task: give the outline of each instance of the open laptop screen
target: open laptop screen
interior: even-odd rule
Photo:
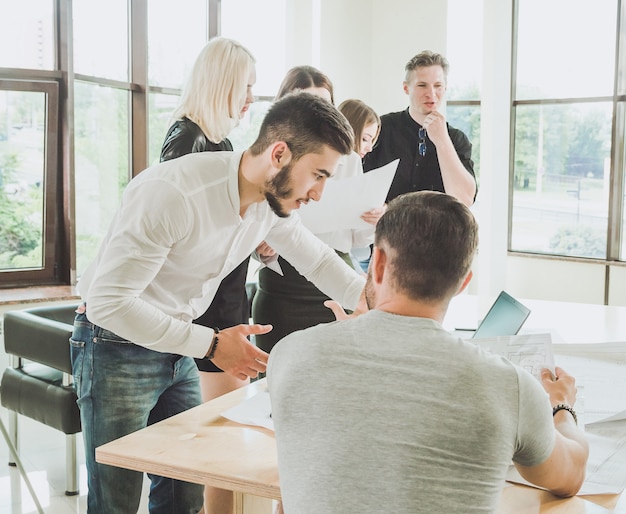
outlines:
[[[530,314],[530,310],[517,300],[504,291],[502,291],[474,333],[472,338],[481,338],[516,335]]]

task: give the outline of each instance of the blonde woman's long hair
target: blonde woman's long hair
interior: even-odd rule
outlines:
[[[221,37],[217,37],[208,42],[197,57],[190,75],[181,95],[179,104],[172,116],[172,123],[186,117],[198,125],[209,140],[215,143],[221,142],[239,123],[241,110],[245,103],[249,77],[256,61],[251,52],[237,41]]]

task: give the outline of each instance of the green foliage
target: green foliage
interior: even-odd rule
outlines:
[[[585,257],[594,258],[604,258],[606,249],[606,239],[599,230],[587,225],[575,225],[571,226],[562,226],[550,240],[550,250],[554,253],[560,255]]]
[[[28,186],[21,180],[20,171],[22,164],[16,151],[10,147],[8,141],[2,141],[0,148],[0,269],[12,269],[41,266],[42,225],[41,208],[43,195],[41,189],[35,186]],[[27,115],[23,113],[20,119],[28,119]]]
[[[456,106],[449,106],[447,110],[447,121],[451,126],[464,132],[472,144],[472,159],[474,162],[474,170],[480,187],[480,127],[481,119],[479,106]]]
[[[38,221],[36,214],[41,211],[42,193],[38,188],[9,195],[3,186],[0,191],[0,269],[39,266],[41,261],[42,229],[40,215]]]
[[[553,176],[582,177],[591,177],[602,178],[604,171],[603,157],[609,154],[610,129],[611,121],[604,109],[593,109],[587,110],[583,107],[574,106],[564,109],[562,105],[533,105],[516,107],[515,149],[515,187],[523,187],[524,179],[534,179],[538,172]]]

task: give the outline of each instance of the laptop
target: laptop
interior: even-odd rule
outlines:
[[[517,335],[519,331],[531,312],[530,309],[504,291],[501,291],[494,303],[478,326],[471,337],[473,339],[503,336]]]

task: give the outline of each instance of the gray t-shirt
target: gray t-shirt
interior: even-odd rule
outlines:
[[[538,381],[530,374],[501,357],[484,351],[474,344],[452,336],[433,320],[395,315],[379,311],[371,311],[355,319],[318,326],[286,336],[272,351],[267,372],[276,432],[281,490],[286,514],[405,513],[436,513],[495,512],[507,469],[513,460],[527,466],[541,464],[551,453],[555,438],[549,398]]]

